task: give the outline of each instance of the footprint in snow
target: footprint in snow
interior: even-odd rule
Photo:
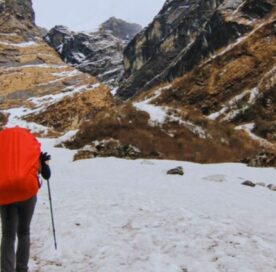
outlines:
[[[205,177],[202,178],[205,180],[216,182],[222,182],[226,181],[226,177],[227,176],[218,174],[216,175],[212,175]]]

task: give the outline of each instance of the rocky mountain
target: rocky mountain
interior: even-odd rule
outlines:
[[[123,66],[122,62],[123,56],[122,52],[124,47],[135,34],[140,31],[141,27],[136,24],[131,24],[119,19],[112,17],[101,25],[98,31],[92,33],[82,32],[74,32],[63,26],[57,26],[51,29],[45,37],[46,42],[54,48],[65,62],[72,65],[81,71],[91,74],[112,87],[116,87],[123,73]]]
[[[116,17],[112,17],[108,19],[108,20],[101,24],[100,29],[107,31],[111,31],[112,34],[117,37],[121,39],[127,43],[134,38],[134,36],[142,30],[142,28],[139,24],[133,23],[129,23],[121,19],[115,18]]]
[[[129,100],[118,107],[109,109],[108,113],[100,114],[94,119],[82,126],[78,134],[67,145],[78,149],[92,142],[99,144],[99,140],[103,141],[99,146],[91,144],[90,157],[98,153],[97,149],[104,150],[105,154],[122,154],[131,147],[131,156],[181,159],[205,162],[242,160],[247,153],[252,158],[262,150],[268,150],[276,155],[276,77],[275,2],[268,0],[256,1],[250,0],[230,1],[184,1],[172,0],[166,2],[159,15],[155,17],[153,22],[133,39],[124,52],[125,78],[117,93],[120,98]]]
[[[37,29],[35,26],[35,16],[34,12],[32,8],[32,0],[0,0],[0,27],[3,32],[10,32],[19,33],[23,36],[26,37],[37,33]]]
[[[36,26],[34,22],[34,14],[31,1],[27,0],[19,0],[15,1],[8,0],[1,1],[0,26],[0,79],[1,83],[0,96],[0,126],[5,125],[11,115],[16,115],[17,112],[35,113],[37,114],[54,104],[64,99],[73,103],[76,96],[83,102],[77,115],[73,116],[69,114],[64,121],[70,129],[77,128],[89,113],[104,107],[103,103],[99,106],[99,100],[104,97],[103,101],[106,101],[105,95],[110,95],[109,91],[104,87],[99,84],[95,78],[87,74],[82,73],[63,62],[53,48],[52,48],[44,41],[40,35],[40,31]],[[44,132],[50,134],[52,133],[57,134],[58,130],[40,126],[38,133]],[[109,101],[106,106],[110,106]],[[65,133],[65,129],[61,132]]]
[[[104,82],[111,86],[116,86],[119,78],[122,76],[123,70],[122,60],[123,56],[122,54],[124,46],[123,41],[113,35],[108,31],[102,30],[92,33],[86,33],[82,32],[76,33],[63,26],[57,26],[52,28],[45,37],[45,41],[56,50],[62,59],[67,63],[72,65],[77,69],[83,72],[96,76],[99,80]]]
[[[0,39],[1,55],[0,79],[3,84],[0,94],[1,104],[0,127],[6,123],[9,116],[15,116],[18,110],[25,112],[25,116],[22,121],[35,126],[40,134],[45,133],[52,136],[66,134],[61,145],[78,150],[74,159],[81,159],[97,156],[111,156],[135,158],[149,158],[186,160],[200,162],[248,161],[262,163],[266,161],[273,165],[276,153],[275,142],[275,25],[275,6],[273,1],[266,0],[184,1],[171,0],[166,2],[160,13],[148,27],[138,34],[126,49],[125,54],[133,47],[133,55],[129,59],[130,66],[126,70],[125,78],[118,93],[122,100],[114,100],[109,90],[98,83],[95,78],[64,64],[55,51],[38,36],[26,30],[27,34],[1,31]],[[64,47],[60,40],[66,40],[65,36],[77,34],[63,28],[53,41],[60,50]],[[168,18],[172,20],[159,27],[155,20]],[[146,46],[146,37],[141,38],[146,32],[151,43],[147,51],[143,51]],[[203,13],[205,9],[198,10],[199,4],[209,9],[212,15]],[[167,83],[166,71],[175,71]],[[169,32],[161,38],[160,33],[164,26]],[[155,80],[147,81],[151,74],[160,75]],[[198,23],[207,20],[203,25],[206,29],[200,30]],[[183,18],[182,8],[192,14],[184,13],[187,22]],[[181,33],[186,33],[186,38],[180,42],[178,38],[183,39]],[[269,159],[258,158],[268,153]],[[185,39],[191,42],[186,46]],[[140,77],[142,85],[136,80]],[[124,90],[128,83],[130,87]],[[170,17],[173,9],[174,16]],[[210,24],[211,30],[207,31]],[[174,53],[180,58],[175,58]]]
[[[275,1],[271,0],[238,0],[234,1],[226,0],[168,0],[160,12],[154,19],[151,24],[136,36],[127,47],[124,52],[124,66],[125,70],[124,79],[118,91],[118,96],[123,99],[129,98],[142,90],[148,89],[153,86],[166,81],[170,81],[192,70],[202,62],[211,58],[221,51],[232,46],[242,38],[249,36],[263,24],[275,11]]]

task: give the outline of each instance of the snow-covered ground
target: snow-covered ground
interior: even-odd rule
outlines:
[[[57,140],[41,139],[43,150],[49,152],[52,156],[51,166],[52,170],[51,186],[58,243],[58,251],[54,250],[49,204],[46,183],[42,186],[32,226],[32,250],[30,263],[31,271],[47,272],[51,271],[76,272],[179,272],[187,271],[192,272],[238,271],[243,272],[276,272],[276,234],[276,193],[265,187],[259,186],[253,188],[241,185],[245,179],[268,184],[276,181],[276,169],[249,168],[242,164],[223,164],[203,165],[186,162],[150,160],[126,160],[111,158],[99,158],[72,162],[73,151],[53,147]],[[167,169],[182,165],[185,172],[184,176],[170,176],[166,174]]]
[[[98,158],[72,162],[75,151],[54,147],[61,139],[40,139],[43,149],[52,155],[51,165],[52,175],[50,180],[58,246],[58,251],[54,249],[50,211],[46,181],[38,194],[38,202],[32,224],[32,240],[30,264],[30,272],[185,272],[276,272],[276,193],[263,186],[249,187],[240,184],[246,180],[276,185],[276,170],[272,168],[251,168],[241,164],[220,164],[204,165],[186,162],[149,160],[127,160],[112,158]],[[24,122],[17,118],[28,112],[20,108],[7,111],[11,114],[8,126],[18,125],[27,127],[34,131],[41,128],[34,124]],[[183,176],[166,175],[167,170],[181,165],[185,172]]]

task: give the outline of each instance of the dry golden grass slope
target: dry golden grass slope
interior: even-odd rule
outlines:
[[[109,90],[104,86],[98,83],[96,79],[88,74],[82,73],[64,63],[54,49],[44,42],[34,21],[35,15],[32,6],[32,0],[19,1],[15,0],[5,0],[0,3],[0,111],[0,126],[3,126],[7,120],[7,110],[16,107],[23,107],[33,110],[33,114],[29,114],[24,118],[29,121],[33,121],[44,125],[50,128],[49,133],[55,135],[66,132],[71,129],[77,129],[81,123],[91,117],[97,112],[113,104],[114,102]],[[26,113],[30,112],[26,109]]]
[[[41,38],[37,37],[32,40],[22,41],[21,36],[13,33],[0,33],[0,80],[1,84],[0,93],[0,108],[3,109],[13,106],[24,105],[29,102],[26,99],[33,96],[38,96],[57,93],[71,86],[78,87],[82,85],[90,85],[96,82],[94,78],[86,74],[81,73],[63,63],[54,50],[47,45]]]
[[[37,108],[43,104],[42,113],[36,113],[37,115],[28,116],[27,120],[36,122],[49,126],[51,133],[63,133],[72,128],[76,129],[82,121],[92,116],[93,114],[106,106],[107,107],[113,102],[109,90],[105,87],[100,85],[95,78],[87,74],[82,73],[71,67],[63,63],[57,53],[38,36],[28,37],[27,39],[15,33],[0,33],[0,80],[1,84],[0,89],[0,110],[4,111],[8,109],[16,107]],[[41,104],[37,105],[31,101],[34,97],[38,98],[41,97]],[[50,98],[59,95],[65,99],[56,99]]]

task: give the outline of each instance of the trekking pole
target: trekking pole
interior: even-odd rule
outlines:
[[[53,232],[54,242],[55,250],[57,250],[57,246],[56,235],[55,231],[54,218],[53,213],[52,202],[51,193],[49,179],[47,179],[48,189],[49,198],[50,206],[51,213],[52,225]]]

